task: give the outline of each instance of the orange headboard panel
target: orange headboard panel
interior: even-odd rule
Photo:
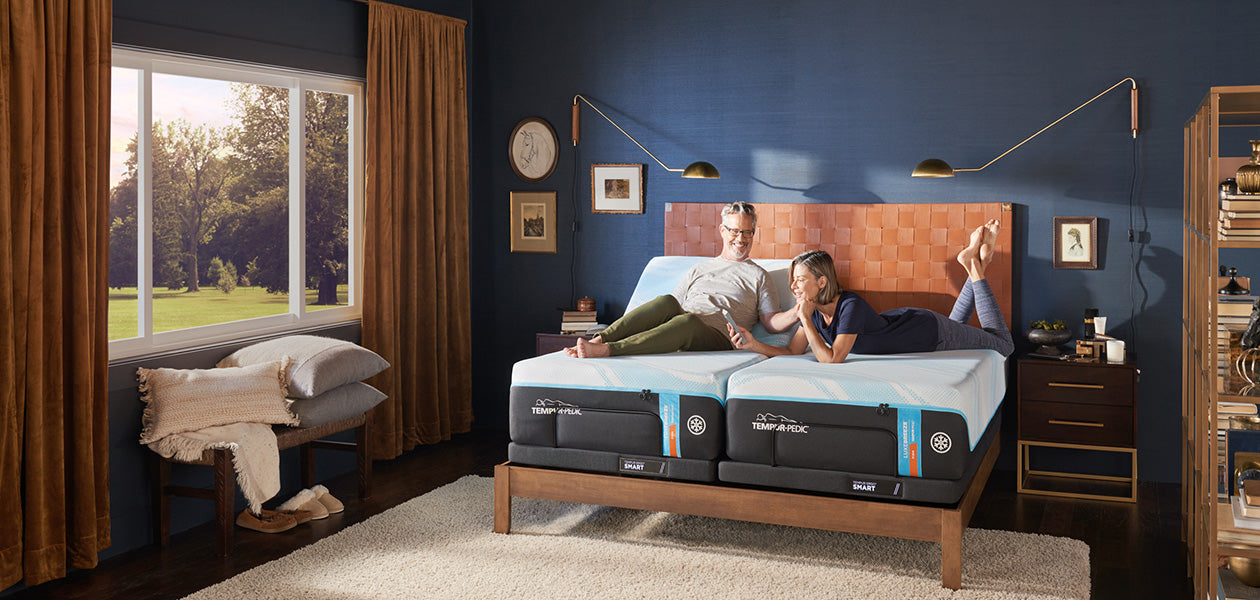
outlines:
[[[823,249],[833,256],[841,285],[862,295],[878,312],[904,306],[924,307],[948,315],[966,276],[955,256],[967,241],[972,230],[993,218],[1002,223],[993,263],[987,269],[987,279],[1009,325],[1011,318],[1012,287],[1011,250],[1012,207],[1007,203],[845,204],[771,204],[756,204],[758,223],[751,258],[793,258],[805,250]],[[666,203],[665,212],[664,255],[717,256],[722,251],[718,227],[723,203]]]

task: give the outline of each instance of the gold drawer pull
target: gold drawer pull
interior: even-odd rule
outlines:
[[[1060,425],[1102,428],[1106,426],[1102,423],[1078,421],[1070,421],[1054,419],[1049,419],[1048,424]]]
[[[1072,388],[1095,389],[1101,390],[1105,389],[1105,385],[1095,384],[1062,383],[1058,382],[1050,382],[1047,384],[1051,387],[1065,387]]]

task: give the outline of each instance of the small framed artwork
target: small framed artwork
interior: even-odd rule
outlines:
[[[556,191],[511,191],[510,196],[510,252],[537,253],[556,253],[558,235],[556,209]]]
[[[643,164],[593,164],[591,168],[592,202],[592,213],[644,214],[644,199],[642,174]]]
[[[1059,269],[1098,269],[1097,246],[1097,217],[1054,217],[1053,222],[1054,255],[1053,266]]]

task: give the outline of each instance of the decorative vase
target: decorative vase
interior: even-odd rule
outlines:
[[[1241,583],[1250,586],[1260,586],[1260,559],[1231,556],[1228,561],[1230,569]]]
[[[1260,193],[1260,140],[1251,140],[1252,152],[1250,163],[1239,168],[1235,178],[1239,192],[1250,194]]]
[[[583,311],[591,311],[595,310],[595,302],[592,298],[588,297],[584,297],[578,301],[578,310]]]

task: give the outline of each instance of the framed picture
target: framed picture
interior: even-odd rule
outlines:
[[[510,196],[510,252],[545,253],[556,253],[558,236],[556,208],[556,191],[511,191]]]
[[[1098,269],[1097,248],[1097,217],[1054,217],[1053,222],[1054,255],[1053,266],[1060,269]]]
[[[551,175],[556,166],[559,154],[557,137],[551,125],[544,119],[537,117],[522,119],[515,127],[510,135],[508,147],[510,165],[517,176],[526,182],[538,182],[544,180]]]
[[[593,164],[591,168],[592,203],[592,213],[644,214],[644,199],[642,174],[643,164]]]

